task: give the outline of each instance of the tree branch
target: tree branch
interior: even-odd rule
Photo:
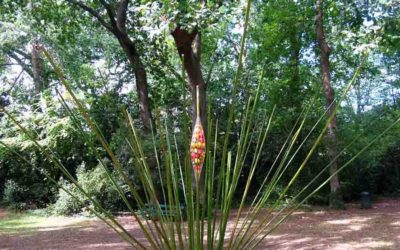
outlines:
[[[3,63],[5,64],[0,64],[0,67],[8,66],[12,66],[17,65],[19,64],[9,63]]]
[[[91,8],[79,1],[73,0],[65,0],[71,4],[79,6],[79,7],[87,12],[97,19],[100,23],[103,26],[108,30],[113,33],[115,32],[115,31],[111,25],[105,21],[102,17],[98,12]]]
[[[14,52],[22,56],[26,59],[29,59],[30,61],[31,57],[31,56],[23,51],[22,51],[18,49],[14,49]]]
[[[19,58],[17,54],[14,53],[16,52],[10,52],[8,55],[16,61],[23,69],[24,70],[33,78],[33,73],[32,71],[24,61],[20,58]]]
[[[109,17],[111,25],[114,28],[112,29],[116,29],[117,27],[117,25],[114,14],[114,11],[111,5],[109,4],[104,0],[99,0],[99,1],[105,8]]]
[[[10,87],[7,91],[3,92],[3,94],[6,93],[4,94],[9,95],[14,87],[15,87],[22,74],[24,71],[23,69],[19,74],[14,80],[11,86]]]
[[[121,0],[117,11],[117,26],[121,32],[126,32],[126,26],[127,12],[128,8],[129,0]]]
[[[329,57],[331,50],[329,46],[326,42],[324,30],[323,25],[323,0],[317,0],[317,4],[316,9],[317,9],[316,22],[316,26],[317,40],[320,46],[321,50],[323,50]]]

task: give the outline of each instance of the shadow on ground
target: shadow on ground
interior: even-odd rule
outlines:
[[[372,209],[365,210],[360,208],[355,204],[348,204],[346,210],[342,211],[297,212],[284,224],[271,235],[265,239],[260,249],[294,249],[298,250],[325,249],[343,250],[350,249],[400,249],[400,201],[390,200],[385,200],[375,204]]]

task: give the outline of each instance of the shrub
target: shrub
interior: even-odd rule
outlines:
[[[27,190],[16,183],[15,181],[11,180],[7,180],[5,184],[3,198],[3,200],[8,207],[12,209],[19,210],[26,208],[25,198],[25,194]]]
[[[64,189],[59,189],[58,198],[55,204],[54,204],[48,207],[51,213],[59,215],[70,215],[75,213],[79,213],[81,211],[82,207],[78,201],[77,201],[63,190]],[[76,194],[75,188],[69,183],[67,182],[62,182],[62,184],[63,188],[64,188],[72,193]]]
[[[7,144],[10,148],[6,148],[0,144],[0,199],[4,191],[6,180],[13,180],[18,186],[26,191],[23,197],[26,199],[19,202],[28,204],[30,208],[43,208],[55,201],[58,190],[57,186],[44,175],[46,174],[52,178],[58,180],[62,174],[60,170],[54,167],[52,163],[43,152],[36,147],[28,137],[18,133],[19,129],[17,125],[11,123],[5,119],[0,119],[0,142]],[[22,124],[26,126],[28,130],[34,132],[41,145],[58,154],[64,166],[74,175],[77,167],[81,162],[85,162],[92,167],[96,166],[97,162],[85,147],[84,136],[74,126],[73,122],[59,106],[58,102],[47,102],[45,112],[29,111],[23,115],[15,110],[15,115],[19,117]],[[90,138],[90,132],[86,135]]]
[[[108,179],[106,172],[102,166],[100,165],[91,170],[86,170],[84,164],[83,164],[77,168],[77,180],[80,185],[91,197],[95,199],[106,209],[110,211],[119,211],[124,209],[122,201],[120,197]],[[79,213],[84,211],[84,204],[93,208],[94,208],[90,201],[82,195],[76,187],[68,182],[64,181],[61,181],[61,185],[67,190],[80,199],[80,201],[78,201],[62,189],[59,190],[57,202],[49,207],[52,213],[60,215],[69,215]]]

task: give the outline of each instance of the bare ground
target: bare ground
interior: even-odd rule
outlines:
[[[294,249],[298,250],[321,249],[343,250],[350,249],[400,249],[400,200],[383,200],[374,204],[372,209],[365,210],[359,209],[357,205],[348,204],[346,211],[318,210],[311,212],[297,212],[293,215],[271,235],[265,239],[259,249]],[[129,249],[128,245],[121,240],[117,235],[102,222],[91,220],[74,223],[67,223],[63,221],[59,221],[53,220],[39,227],[32,233],[0,234],[0,249]],[[144,242],[145,240],[141,235],[139,228],[132,217],[120,217],[119,221]],[[4,212],[0,211],[0,219],[5,216]]]

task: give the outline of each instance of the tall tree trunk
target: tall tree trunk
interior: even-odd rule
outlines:
[[[326,41],[325,36],[323,25],[323,0],[317,0],[316,11],[316,29],[317,41],[320,52],[320,60],[322,75],[323,88],[326,101],[326,106],[328,110],[329,117],[336,109],[335,96],[334,91],[331,85],[330,64],[329,57],[331,50]],[[331,197],[330,195],[330,206],[336,208],[343,208],[343,200],[340,188],[340,184],[338,175],[333,175],[338,170],[338,165],[336,160],[334,160],[337,154],[337,119],[335,115],[331,121],[328,126],[328,131],[326,136],[327,148],[328,155],[330,159],[333,163],[330,168],[330,174],[335,176],[330,180]]]
[[[201,37],[199,32],[195,29],[191,34],[187,31],[182,29],[178,25],[172,33],[172,35],[174,38],[177,48],[179,54],[183,60],[184,67],[187,75],[191,91],[192,101],[192,120],[194,125],[197,116],[196,105],[197,100],[196,91],[196,86],[199,85],[200,112],[200,116],[202,124],[204,129],[206,129],[206,89],[207,87],[202,74],[201,65]]]
[[[301,46],[296,29],[294,28],[290,34],[289,33],[290,47],[290,59],[291,75],[291,79],[290,81],[293,87],[298,88],[299,88],[299,57]],[[294,25],[295,28],[298,25]]]
[[[140,116],[144,126],[144,132],[151,132],[151,122],[152,118],[150,106],[150,102],[148,90],[147,78],[147,74],[145,68],[137,51],[133,43],[126,34],[116,34],[117,38],[127,57],[129,61],[133,68],[134,73],[136,82],[136,87],[138,96]]]
[[[48,86],[47,82],[45,78],[44,65],[43,58],[41,57],[41,53],[39,47],[39,43],[35,41],[32,45],[31,55],[32,69],[33,78],[35,94],[38,95],[48,87]]]
[[[296,22],[292,23],[289,23],[290,27],[289,35],[290,49],[290,74],[289,87],[288,98],[290,105],[297,109],[301,106],[299,96],[301,83],[300,85],[299,64],[299,60],[301,45],[299,33],[298,26]]]
[[[45,75],[44,62],[42,57],[41,56],[41,52],[39,47],[40,45],[36,40],[32,45],[31,53],[32,73],[33,80],[34,86],[34,99],[33,108],[37,111],[42,112],[42,110],[40,106],[40,95],[44,90],[48,88],[48,84],[46,80]]]

